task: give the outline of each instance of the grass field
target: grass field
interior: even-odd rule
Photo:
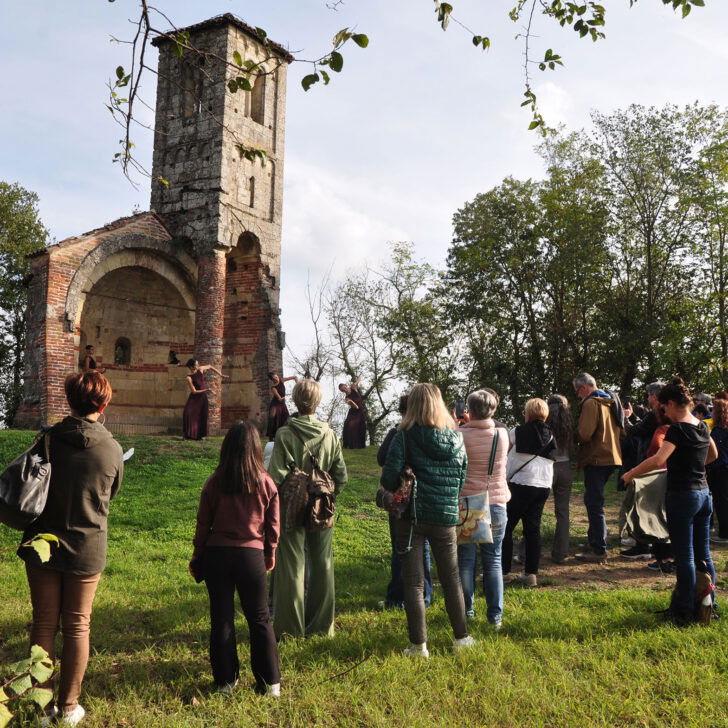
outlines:
[[[407,643],[404,613],[375,610],[387,584],[389,549],[386,518],[372,502],[378,476],[373,449],[347,454],[351,482],[339,499],[340,515],[336,526],[337,632],[333,639],[290,640],[281,644],[282,696],[279,701],[253,695],[248,672],[232,696],[213,695],[207,653],[208,614],[205,588],[194,583],[187,572],[199,490],[216,462],[219,439],[199,444],[146,437],[119,437],[125,448],[134,445],[137,453],[127,467],[122,491],[111,507],[108,565],[97,594],[92,629],[92,655],[81,700],[89,713],[82,725],[116,727],[378,726],[474,728],[481,726],[728,726],[728,620],[724,618],[707,629],[693,627],[682,630],[663,624],[654,612],[666,605],[669,581],[652,588],[597,588],[594,584],[507,590],[503,631],[496,635],[479,616],[471,624],[479,646],[460,655],[450,653],[451,636],[440,593],[428,614],[430,661],[411,661],[398,654]],[[22,563],[10,551],[0,555],[0,666],[21,658],[26,653],[30,606]],[[0,431],[0,467],[14,456],[30,441],[31,433]],[[242,665],[248,665],[247,631],[241,618],[239,637]],[[18,534],[0,525],[0,547],[16,544]],[[484,599],[478,595],[475,611],[484,615]],[[547,514],[544,527],[547,537],[553,523]]]

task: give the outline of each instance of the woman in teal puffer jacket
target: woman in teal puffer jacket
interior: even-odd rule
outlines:
[[[425,537],[429,540],[444,593],[446,607],[455,638],[453,645],[455,649],[472,646],[476,641],[468,634],[463,597],[458,568],[456,526],[458,522],[458,499],[465,480],[467,461],[462,435],[454,430],[455,425],[442,398],[440,390],[434,384],[416,384],[409,395],[406,413],[390,446],[381,476],[381,485],[392,492],[399,486],[401,471],[408,464],[415,474],[417,481],[411,512],[395,524],[395,547],[402,556],[405,607],[411,646],[403,651],[408,655],[427,657],[424,592],[423,551]]]

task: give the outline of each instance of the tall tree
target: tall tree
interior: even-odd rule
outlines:
[[[24,316],[26,301],[26,288],[23,281],[30,270],[26,256],[43,248],[46,244],[48,233],[39,218],[37,195],[16,184],[0,182],[0,420],[6,427],[11,425],[20,403],[22,394],[23,362],[26,330]]]
[[[593,113],[592,155],[603,162],[612,220],[612,247],[615,263],[612,272],[612,287],[604,322],[614,334],[609,343],[612,353],[611,370],[618,375],[622,391],[629,391],[641,371],[647,379],[655,378],[665,367],[666,362],[658,361],[656,343],[670,328],[670,322],[682,318],[687,282],[682,272],[689,263],[690,245],[695,232],[694,218],[690,215],[692,203],[692,172],[705,110],[695,105],[682,109],[669,105],[661,109],[633,105],[626,109],[609,114]]]

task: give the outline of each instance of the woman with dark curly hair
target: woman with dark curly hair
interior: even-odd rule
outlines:
[[[691,394],[682,379],[676,377],[659,392],[658,399],[671,423],[658,452],[624,474],[625,484],[638,476],[667,465],[667,487],[665,500],[668,532],[672,543],[677,581],[669,609],[670,617],[680,626],[696,620],[696,571],[707,572],[715,584],[715,571],[710,552],[709,536],[712,501],[706,478],[706,464],[714,461],[719,453],[706,424],[692,414],[693,400]]]

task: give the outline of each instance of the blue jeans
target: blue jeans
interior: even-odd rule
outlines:
[[[491,528],[493,537],[493,544],[479,544],[483,570],[483,584],[487,606],[487,617],[490,622],[497,622],[501,620],[503,609],[503,580],[501,559],[502,553],[502,544],[507,522],[507,510],[505,505],[490,505]],[[466,612],[470,612],[473,608],[477,554],[477,544],[460,544],[458,548],[458,558],[460,577],[462,585]]]
[[[605,554],[607,546],[607,531],[604,510],[604,488],[615,467],[611,465],[603,466],[586,465],[584,469],[584,503],[586,507],[588,518],[588,543],[592,551],[598,554]]]
[[[404,608],[404,589],[402,571],[402,557],[395,548],[395,525],[398,519],[389,514],[389,528],[392,547],[391,558],[391,576],[387,588],[385,600],[385,607]],[[430,606],[432,599],[432,592],[433,588],[430,567],[431,562],[429,542],[425,538],[423,552],[424,584],[424,596],[425,606]]]
[[[665,500],[668,531],[671,539],[676,571],[676,585],[671,604],[671,611],[687,616],[694,613],[696,594],[696,565],[700,571],[707,571],[715,584],[715,572],[709,545],[710,519],[712,512],[712,499],[708,488],[703,490],[667,491]]]

